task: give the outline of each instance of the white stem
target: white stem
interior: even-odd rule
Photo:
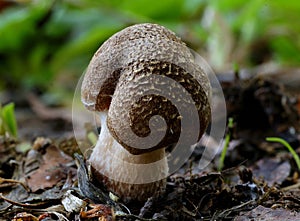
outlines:
[[[161,177],[165,178],[168,172],[168,167],[164,148],[147,153],[138,155],[131,154],[124,148],[112,137],[106,124],[107,112],[101,112],[99,114],[101,122],[101,131],[96,145],[89,160],[93,167],[98,173],[107,177],[105,185],[118,195],[124,198],[135,198],[135,195],[140,194],[135,189],[133,194],[131,191],[137,186],[152,189],[146,193],[151,196],[155,194],[155,189],[159,189],[158,184],[163,186],[161,179],[156,179],[157,177]],[[149,180],[149,176],[154,182],[146,182],[142,184],[141,180]],[[160,162],[156,165],[149,168],[149,163]],[[118,189],[122,182],[122,190]]]

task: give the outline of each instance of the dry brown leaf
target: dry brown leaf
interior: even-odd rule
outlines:
[[[93,205],[92,209],[89,210],[85,212],[85,211],[80,212],[80,218],[86,220],[93,218],[97,218],[102,221],[111,221],[112,219],[112,210],[109,206],[101,204],[96,204],[98,205]]]
[[[72,161],[73,159],[65,154],[61,151],[54,145],[51,145],[46,148],[46,152],[42,156],[38,169],[35,170],[26,175],[27,184],[31,191],[35,192],[41,189],[49,188],[55,186],[60,180],[66,179],[68,171],[66,164]],[[39,156],[38,154],[35,156]]]
[[[234,221],[247,221],[251,220],[270,221],[279,221],[277,220],[291,221],[300,220],[300,214],[296,212],[293,212],[289,210],[281,208],[277,209],[272,209],[261,206],[258,206],[258,207],[235,218]]]

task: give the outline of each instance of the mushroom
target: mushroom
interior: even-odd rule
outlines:
[[[159,25],[146,23],[134,25],[126,28],[115,34],[102,44],[91,60],[84,77],[81,90],[81,99],[87,109],[95,112],[99,115],[101,123],[101,129],[99,137],[89,159],[93,174],[99,182],[104,184],[107,189],[124,200],[133,200],[144,201],[148,198],[163,193],[166,186],[166,178],[169,174],[169,167],[167,159],[166,148],[177,143],[182,139],[181,134],[183,130],[183,120],[187,121],[188,128],[184,129],[186,140],[193,143],[185,143],[186,148],[199,141],[210,121],[211,113],[209,98],[210,98],[211,90],[208,78],[200,66],[196,63],[193,55],[188,47],[171,31]],[[195,139],[188,137],[196,133]],[[198,121],[188,117],[195,116]],[[189,124],[197,125],[189,128]]]

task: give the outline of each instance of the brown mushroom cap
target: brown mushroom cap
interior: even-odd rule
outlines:
[[[177,142],[181,128],[181,116],[176,107],[170,100],[159,94],[162,90],[167,91],[176,99],[184,105],[188,105],[189,102],[182,95],[184,90],[188,91],[194,102],[198,112],[200,122],[199,139],[205,131],[209,122],[211,117],[211,113],[209,101],[210,93],[210,84],[207,76],[198,64],[194,64],[194,58],[190,50],[174,33],[159,25],[153,24],[139,24],[128,27],[117,33],[107,40],[98,50],[95,54],[90,63],[85,74],[82,86],[82,101],[87,108],[94,111],[108,111],[108,116],[107,121],[108,127],[113,137],[132,154],[140,154],[164,147]],[[140,149],[136,146],[128,145],[132,140],[131,131],[139,137],[144,138],[148,136],[151,132],[154,137],[159,137],[160,130],[155,131],[151,131],[149,124],[152,117],[157,115],[161,116],[167,125],[164,137],[157,143],[150,148],[146,149]],[[178,83],[176,84],[168,85],[164,79],[148,81],[153,75],[158,76],[164,76]],[[154,125],[158,122],[158,128],[164,126],[157,121],[153,120]],[[131,110],[125,111],[125,107]],[[128,121],[123,119],[129,119],[129,127]],[[138,145],[144,145],[142,142]]]

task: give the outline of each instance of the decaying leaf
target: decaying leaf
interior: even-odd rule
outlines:
[[[65,154],[61,151],[54,145],[49,145],[46,149],[44,154],[40,153],[35,150],[30,150],[28,156],[34,155],[33,159],[36,160],[38,159],[38,164],[36,169],[26,174],[26,180],[27,184],[31,190],[31,191],[35,192],[39,190],[52,187],[62,180],[67,178],[68,169],[69,170],[66,164],[72,162],[73,160],[71,157]]]
[[[71,212],[78,212],[87,205],[87,202],[74,195],[70,189],[69,191],[67,191],[63,197],[62,202],[63,205],[66,211]]]
[[[248,212],[242,214],[234,219],[234,221],[248,221],[252,220],[269,221],[276,221],[280,220],[289,221],[293,221],[300,220],[300,215],[298,212],[294,212],[286,209],[280,208],[276,209],[272,209],[261,206],[259,206],[254,209]]]
[[[254,165],[253,172],[253,174],[257,177],[263,177],[270,187],[271,186],[275,184],[275,183],[280,184],[289,176],[291,170],[291,166],[289,162],[287,161],[283,161],[278,158],[264,158],[260,160]]]
[[[23,213],[17,213],[19,214],[15,215],[12,221],[39,221],[39,219],[33,215],[25,212],[21,212]]]
[[[98,204],[94,205],[89,205],[93,208],[89,209],[91,210],[85,211],[80,212],[80,218],[83,220],[87,220],[93,218],[98,218],[98,220],[105,221],[112,221],[112,215],[113,215],[111,207],[108,206],[103,204]]]

